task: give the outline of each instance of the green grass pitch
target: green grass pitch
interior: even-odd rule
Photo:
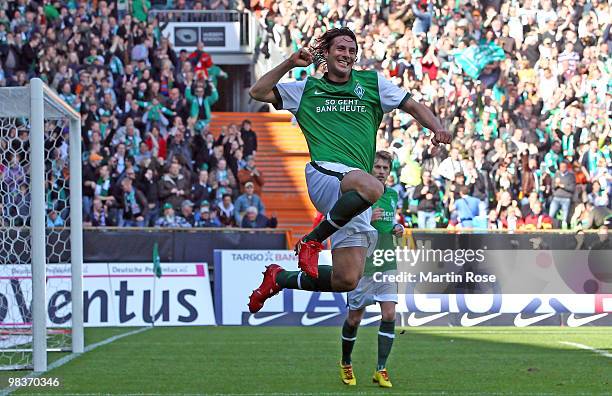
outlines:
[[[23,388],[13,394],[169,394],[277,394],[316,395],[501,394],[612,394],[612,360],[609,356],[612,348],[612,328],[596,327],[574,329],[568,328],[537,327],[524,329],[491,327],[465,328],[425,328],[398,330],[388,367],[394,385],[393,389],[379,389],[370,380],[376,363],[377,327],[360,328],[353,358],[358,386],[349,388],[339,382],[340,329],[332,327],[301,328],[297,327],[190,327],[186,328],[157,328],[123,338],[93,350],[44,375],[48,377],[60,377],[61,389]],[[132,329],[87,329],[86,334],[88,345]],[[604,352],[599,354],[562,343],[571,342],[589,346]],[[28,372],[1,373],[0,379],[5,385],[7,376],[24,375]]]

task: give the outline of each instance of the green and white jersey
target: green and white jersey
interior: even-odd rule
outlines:
[[[302,81],[277,84],[274,90],[278,102],[277,109],[287,109],[294,114],[306,138],[312,160],[337,163],[364,170],[369,173],[373,166],[376,144],[376,134],[384,113],[389,112],[399,107],[410,97],[409,93],[395,85],[375,71],[362,71],[352,70],[350,79],[344,83],[336,83],[329,80],[325,76],[319,79],[310,77]]]
[[[398,206],[399,196],[396,190],[386,187],[384,193],[372,207],[372,211],[378,208],[383,208],[383,213],[381,218],[373,222],[372,225],[378,232],[378,237],[376,250],[395,250],[395,246],[393,233],[393,229],[395,225],[395,214]],[[370,275],[376,272],[382,272],[397,269],[397,264],[395,258],[389,261],[385,260],[381,255],[378,260],[384,260],[383,265],[374,265],[375,256],[366,257],[366,262],[364,271],[364,275]]]

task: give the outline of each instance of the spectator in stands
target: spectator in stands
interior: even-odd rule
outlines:
[[[433,15],[433,1],[424,1],[420,0],[418,1],[412,2],[412,13],[414,14],[415,18],[414,24],[412,28],[413,34],[417,35],[427,33],[430,27],[432,21]]]
[[[245,187],[245,193],[241,195],[236,199],[235,203],[234,212],[236,224],[241,224],[246,211],[250,207],[256,207],[258,214],[263,215],[265,214],[265,209],[260,197],[254,193],[254,184],[251,182],[247,182],[244,187]]]
[[[469,188],[464,185],[459,188],[460,199],[455,200],[453,195],[451,195],[449,209],[451,212],[451,218],[454,218],[461,228],[472,228],[473,218],[479,215],[479,200],[476,198],[469,195]]]
[[[94,227],[104,227],[111,226],[114,224],[112,220],[109,216],[108,211],[106,207],[103,203],[101,199],[97,197],[93,199],[92,209],[89,218],[85,218],[86,220],[85,225],[90,225]]]
[[[18,194],[17,192],[13,199],[14,209],[14,213],[9,213],[9,216],[15,218],[15,226],[27,226],[29,221],[30,212],[31,196],[28,185],[24,183],[20,186]]]
[[[559,170],[554,174],[553,189],[553,197],[550,206],[549,215],[554,219],[560,208],[561,212],[561,222],[564,228],[567,227],[570,207],[574,194],[576,183],[574,174],[568,170],[568,162],[565,160],[560,163]]]
[[[244,217],[241,222],[241,228],[276,228],[277,222],[275,216],[269,219],[258,211],[256,207],[251,206],[246,209]]]
[[[167,141],[167,160],[171,161],[176,158],[178,162],[185,166],[189,171],[191,168],[191,164],[192,154],[191,149],[189,143],[185,139],[185,134],[186,130],[183,125],[179,125],[176,129],[173,136],[170,136]]]
[[[552,218],[542,211],[542,203],[537,200],[531,205],[531,213],[524,218],[523,225],[522,229],[526,230],[530,230],[553,229],[553,223]]]
[[[170,165],[168,172],[162,178],[159,190],[159,197],[164,203],[164,208],[168,202],[173,206],[171,207],[180,209],[180,206],[191,191],[189,180],[180,172],[180,165],[175,162]]]
[[[147,167],[141,171],[138,178],[135,183],[138,189],[143,192],[147,202],[147,209],[144,214],[145,220],[145,226],[153,226],[159,215],[160,207],[158,203],[159,201],[159,186],[156,167]]]
[[[195,124],[195,128],[198,130],[202,130],[205,126],[209,124],[211,119],[211,106],[218,100],[219,96],[216,88],[212,83],[208,82],[204,85],[206,86],[200,84],[196,86],[195,92],[195,96],[191,96],[189,87],[187,88],[186,93],[187,100],[191,101],[190,117]]]
[[[447,186],[445,193],[443,197],[443,202],[448,206],[451,200],[452,199],[456,200],[460,198],[460,193],[459,191],[461,187],[465,185],[465,180],[466,180],[465,176],[463,172],[457,172],[454,177]]]
[[[244,194],[246,183],[251,182],[254,186],[254,193],[258,195],[262,195],[262,189],[265,182],[262,173],[256,166],[255,159],[253,155],[249,155],[246,159],[246,166],[242,169],[238,171],[237,179],[240,184],[241,188],[240,192]]]
[[[439,189],[431,177],[431,173],[428,171],[424,171],[422,177],[422,183],[417,186],[414,191],[413,198],[418,200],[417,215],[418,213],[418,227],[422,229],[436,229],[436,213],[440,199]]]
[[[241,137],[239,130],[235,124],[230,124],[227,129],[227,133],[222,132],[215,144],[219,144],[223,146],[223,152],[225,158],[231,158],[233,151],[240,149],[245,145]]]
[[[203,201],[209,202],[210,201],[214,201],[216,198],[216,191],[212,186],[208,184],[209,180],[209,175],[207,169],[201,169],[198,174],[198,181],[192,185],[191,198],[195,203],[199,203]]]
[[[231,195],[226,193],[222,197],[222,202],[218,205],[219,215],[219,220],[221,224],[225,227],[232,227],[236,226],[236,221],[234,204],[232,203],[232,199]]]
[[[464,163],[466,164],[465,171],[465,183],[470,189],[470,195],[476,198],[480,201],[479,206],[479,216],[486,216],[488,212],[489,202],[489,192],[490,188],[487,173],[477,168],[474,160],[469,160]]]
[[[184,218],[175,214],[172,204],[168,202],[163,205],[163,216],[162,216],[156,220],[155,227],[176,228],[190,228],[191,224],[187,222]]]
[[[489,212],[487,219],[488,220],[487,225],[487,229],[492,230],[500,230],[504,228],[504,226],[500,218],[498,213],[495,209],[491,209]]]
[[[571,219],[572,228],[587,229],[597,229],[603,226],[609,227],[612,226],[612,211],[610,208],[601,206],[595,207],[590,203],[583,204],[582,203],[577,205],[574,213]]]
[[[193,144],[194,158],[196,169],[202,169],[209,170],[212,165],[217,165],[212,163],[212,159],[214,155],[214,138],[210,132],[209,134],[208,127],[203,130],[201,134],[197,134],[193,139]]]
[[[137,154],[135,155],[134,156],[134,162],[137,167],[140,167],[146,160],[150,160],[151,158],[151,152],[150,152],[146,143],[141,141],[139,145],[139,149]]]
[[[53,209],[49,209],[46,223],[46,227],[63,227],[64,225],[64,221],[61,216],[59,216],[57,211]]]
[[[217,200],[225,194],[234,195],[237,191],[237,182],[235,177],[231,171],[227,167],[227,161],[223,158],[218,161],[217,165],[210,174],[210,182],[211,186],[216,189],[217,193]]]
[[[216,216],[215,212],[211,212],[209,206],[201,206],[199,213],[199,218],[196,222],[196,227],[205,228],[217,227],[221,227],[222,225],[218,218]]]
[[[463,166],[459,151],[459,147],[455,146],[451,148],[450,155],[442,161],[437,169],[438,173],[442,178],[444,180],[447,187],[455,180],[455,175],[463,172]]]
[[[196,220],[193,212],[194,208],[194,203],[190,200],[184,200],[181,205],[181,212],[182,216],[192,227],[196,225],[195,224]]]
[[[4,176],[3,180],[5,191],[16,191],[20,185],[26,181],[26,174],[24,169],[21,163],[21,158],[20,154],[8,153],[7,158],[9,165],[4,172]]]
[[[151,153],[151,156],[158,159],[165,160],[167,157],[167,143],[165,138],[161,135],[160,130],[158,126],[154,125],[151,129],[151,131],[147,133],[145,143]]]
[[[88,217],[91,213],[93,201],[97,184],[96,183],[97,180],[96,171],[104,157],[94,152],[89,155],[87,164],[83,165],[82,176],[83,184],[82,188],[83,202],[83,213],[85,217]]]
[[[523,204],[525,203],[532,192],[536,192],[540,190],[542,186],[541,172],[538,166],[537,160],[537,156],[529,156],[526,152],[521,155],[522,174],[521,183],[521,189],[520,189],[523,199]]]
[[[239,147],[237,142],[233,142],[232,147],[228,160],[228,166],[234,176],[238,177],[239,171],[243,169],[247,166],[247,162],[243,155],[242,148]]]
[[[107,165],[101,165],[98,169],[98,178],[96,182],[95,193],[95,198],[99,198],[105,206],[107,210],[115,206],[115,197],[111,193],[113,185],[111,180],[109,166]]]
[[[151,7],[151,3],[150,0],[133,0],[131,5],[132,9],[132,13],[135,19],[141,22],[147,22],[147,15],[148,11]]]
[[[120,227],[145,227],[145,219],[148,208],[148,202],[143,192],[133,185],[133,181],[130,177],[126,177],[121,180],[121,193],[117,199],[116,199],[120,210],[121,208],[118,225]]]
[[[257,137],[255,131],[252,130],[252,125],[250,120],[244,120],[241,127],[240,134],[242,140],[244,144],[243,149],[243,153],[245,157],[255,156],[257,151]]]
[[[607,207],[609,204],[609,197],[607,191],[601,189],[601,186],[598,180],[595,180],[592,184],[592,190],[590,194],[588,194],[588,202],[595,207]]]
[[[50,171],[47,176],[47,181],[45,191],[46,204],[48,208],[56,210],[62,219],[68,219],[69,213],[68,200],[69,192],[66,185],[63,180],[63,176],[60,174],[61,179],[57,180],[55,172]],[[12,207],[16,207],[17,202],[14,199],[18,197],[12,193],[11,195],[12,199],[10,203]]]
[[[225,159],[223,152],[223,146],[221,145],[215,145],[213,148],[212,152],[212,156],[210,157],[208,162],[209,170],[213,170],[217,168],[218,164],[220,161]]]
[[[511,206],[506,208],[504,211],[505,212],[502,216],[502,221],[507,229],[513,231],[524,227],[524,222],[521,216],[521,212],[519,208],[516,200],[513,200]],[[504,218],[505,216],[505,222]]]

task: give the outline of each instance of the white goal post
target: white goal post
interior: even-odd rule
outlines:
[[[71,350],[75,353],[82,353],[84,349],[82,268],[83,259],[82,220],[82,189],[81,124],[80,114],[64,101],[38,78],[33,78],[28,86],[0,88],[0,132],[7,136],[3,144],[10,149],[4,164],[5,170],[13,166],[24,174],[19,185],[28,197],[29,213],[22,214],[22,219],[14,223],[10,217],[17,211],[10,212],[10,208],[20,208],[5,195],[16,196],[11,184],[1,177],[0,202],[5,220],[0,223],[2,230],[0,254],[0,266],[31,266],[31,302],[26,300],[30,307],[17,307],[22,312],[31,313],[31,328],[28,320],[6,320],[6,325],[0,321],[3,336],[10,338],[18,334],[28,334],[27,341],[13,341],[8,343],[14,350],[2,348],[2,354],[31,352],[31,356],[15,358],[15,362],[10,360],[9,369],[30,368],[37,372],[47,371],[48,332],[47,325],[48,320],[46,283],[48,262],[70,261],[70,283],[66,306],[71,301],[69,316],[71,323]],[[57,210],[52,204],[62,199],[60,210],[66,225],[48,228],[47,213]],[[70,192],[51,202],[49,184],[53,176],[61,190]],[[60,241],[49,236],[61,233],[70,243],[57,242],[57,246],[50,246],[50,240]],[[22,150],[21,142],[14,138],[16,133],[23,133],[27,140],[24,146],[30,150]],[[49,163],[60,170],[50,177]],[[8,311],[17,310],[9,299]],[[10,275],[1,278],[13,282]],[[64,153],[62,158],[58,159],[61,149]],[[63,147],[56,146],[55,138]],[[49,259],[55,253],[57,258]]]

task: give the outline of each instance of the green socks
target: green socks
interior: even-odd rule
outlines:
[[[386,368],[387,359],[390,353],[395,336],[394,332],[395,326],[395,321],[381,321],[380,323],[378,335],[378,356],[377,371]],[[345,319],[342,329],[342,364],[344,365],[351,364],[351,355],[356,339],[358,327],[351,327]]]
[[[311,291],[322,291],[320,292],[332,291],[331,279],[332,275],[332,267],[322,265],[318,267],[318,278],[313,278],[301,271],[289,271],[285,270],[280,272],[276,275],[276,283],[282,288],[306,290]]]
[[[378,361],[377,370],[381,370],[385,368],[387,359],[390,353],[395,336],[394,331],[395,325],[395,321],[385,321],[381,320],[379,328],[378,337]]]
[[[356,340],[356,336],[358,327],[351,327],[345,319],[342,329],[342,364],[345,365],[351,364],[351,356],[354,344]]]
[[[328,215],[317,227],[304,237],[305,242],[315,240],[322,243],[334,233],[349,222],[351,219],[367,210],[373,204],[364,199],[356,190],[352,190],[345,193],[340,197],[331,210]]]

